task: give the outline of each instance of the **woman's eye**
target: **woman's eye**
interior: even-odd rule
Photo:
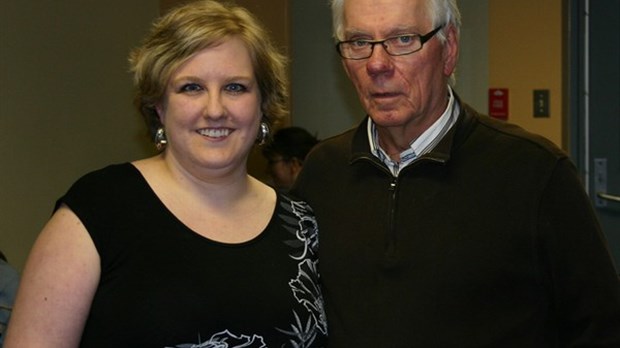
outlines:
[[[199,84],[193,83],[188,83],[183,85],[182,85],[180,89],[181,92],[197,92],[202,90],[202,88]]]
[[[241,93],[246,91],[247,89],[244,85],[237,83],[233,83],[226,85],[225,90],[229,92],[237,93]]]

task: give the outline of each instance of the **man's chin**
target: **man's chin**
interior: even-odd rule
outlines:
[[[370,116],[377,125],[388,127],[393,126],[397,126],[403,123],[402,114],[397,110],[393,108],[384,108],[382,109],[376,108],[369,111]]]

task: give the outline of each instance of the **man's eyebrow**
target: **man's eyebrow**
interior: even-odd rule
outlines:
[[[392,28],[388,31],[382,36],[377,38],[378,39],[392,36],[402,34],[421,34],[420,30],[416,29],[415,30],[415,26],[398,26]],[[344,38],[350,37],[357,36],[367,36],[372,37],[373,35],[366,31],[361,29],[351,28],[344,31]]]

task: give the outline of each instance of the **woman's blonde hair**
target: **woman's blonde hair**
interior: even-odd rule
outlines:
[[[278,124],[287,114],[288,87],[287,82],[286,59],[276,48],[262,24],[252,14],[242,7],[209,0],[200,0],[175,8],[153,23],[151,30],[141,45],[131,52],[129,59],[136,89],[135,104],[147,122],[150,134],[154,139],[157,129],[162,126],[155,107],[162,102],[169,79],[176,69],[199,51],[217,44],[227,37],[236,37],[242,39],[249,51],[261,95],[264,118],[272,127]]]

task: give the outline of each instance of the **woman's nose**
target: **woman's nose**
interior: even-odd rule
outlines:
[[[211,118],[217,118],[221,117],[225,115],[225,107],[222,98],[222,94],[218,93],[209,92],[206,98],[204,110],[204,116]]]

